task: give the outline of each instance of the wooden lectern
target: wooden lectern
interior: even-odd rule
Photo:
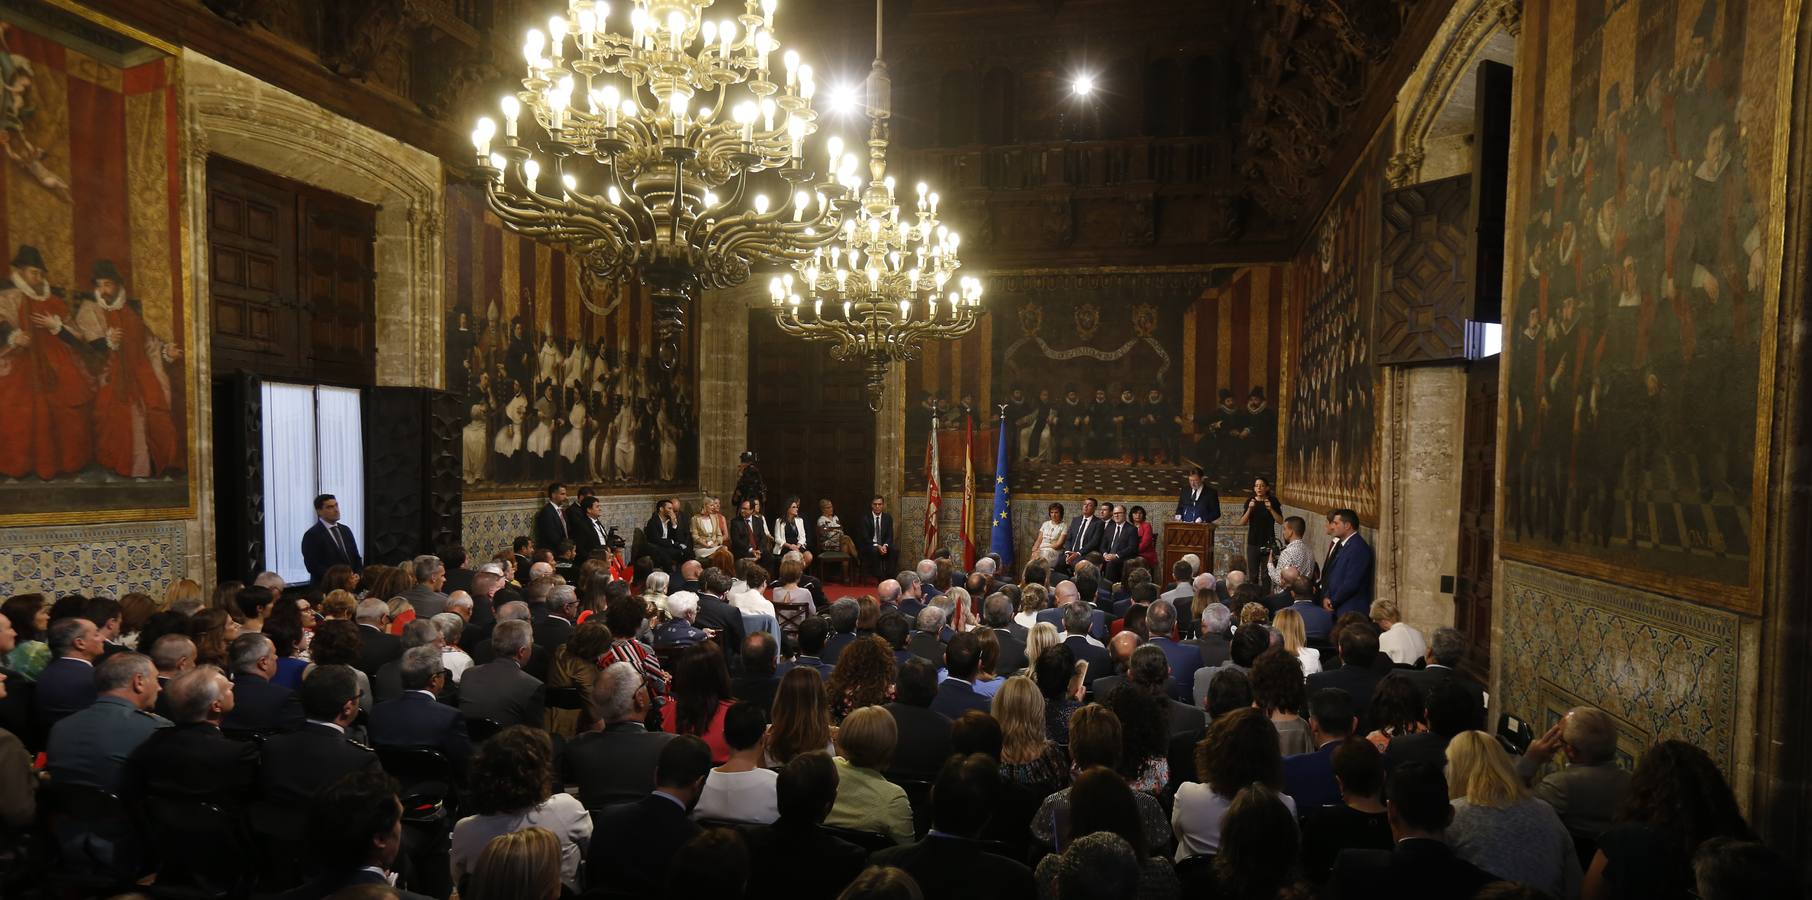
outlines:
[[[1186,554],[1196,553],[1202,560],[1202,571],[1212,572],[1215,567],[1213,544],[1216,528],[1213,522],[1188,523],[1174,520],[1164,523],[1161,549],[1159,557],[1160,570],[1153,573],[1155,580],[1169,581],[1176,562]]]

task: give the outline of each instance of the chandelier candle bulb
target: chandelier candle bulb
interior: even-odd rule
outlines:
[[[540,169],[539,163],[532,158],[524,162],[522,167],[525,184],[530,192],[535,191]]]
[[[568,24],[566,18],[562,16],[555,16],[550,18],[548,32],[552,58],[556,68],[560,63],[563,56],[565,38]]]
[[[526,35],[524,47],[525,60],[531,69],[539,66],[542,58],[541,54],[546,42],[546,35],[538,29],[530,29]]]
[[[684,14],[678,11],[670,12],[666,25],[670,33],[671,49],[675,54],[681,51],[683,36],[686,29],[686,18]]]
[[[815,81],[811,65],[801,65],[799,74],[800,82],[799,96],[804,100],[808,102],[812,100],[815,94]]]
[[[763,15],[763,27],[771,30],[773,27],[774,14],[777,7],[777,0],[761,0],[761,7]]]
[[[578,9],[577,18],[579,29],[579,36],[580,45],[587,51],[593,49],[598,16],[591,8]]]
[[[737,31],[735,22],[729,19],[721,20],[718,29],[718,35],[720,42],[720,55],[727,64],[729,60]]]
[[[514,95],[507,95],[502,98],[500,106],[505,120],[505,137],[510,141],[514,141],[518,135],[518,117],[521,109],[520,103]]]
[[[800,56],[796,50],[788,49],[783,56],[783,63],[786,77],[785,86],[790,91],[796,89],[798,81],[798,69],[800,62]]]

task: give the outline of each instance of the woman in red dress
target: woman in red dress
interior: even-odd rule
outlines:
[[[1132,506],[1129,511],[1129,517],[1137,527],[1139,536],[1138,555],[1144,559],[1149,569],[1155,571],[1157,563],[1157,551],[1154,531],[1142,506]]]

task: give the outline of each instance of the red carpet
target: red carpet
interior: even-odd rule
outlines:
[[[832,602],[844,598],[856,598],[875,594],[875,586],[872,582],[859,580],[856,585],[846,585],[832,581],[823,582],[822,586],[827,599]]]

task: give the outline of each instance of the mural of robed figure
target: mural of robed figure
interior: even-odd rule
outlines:
[[[31,474],[43,479],[79,473],[95,457],[90,406],[94,398],[93,382],[78,351],[80,340],[64,325],[73,317],[61,290],[52,287],[41,251],[30,245],[20,245],[11,261],[11,285],[0,291],[0,408],[7,412],[0,416],[0,476],[19,478]]]
[[[95,264],[92,299],[78,306],[73,327],[76,337],[87,344],[100,362],[93,406],[95,461],[115,473],[133,477],[149,477],[182,467],[181,446],[171,407],[172,388],[167,366],[181,358],[180,348],[152,333],[146,324],[141,301],[128,297],[125,280],[111,260],[101,259]]]

